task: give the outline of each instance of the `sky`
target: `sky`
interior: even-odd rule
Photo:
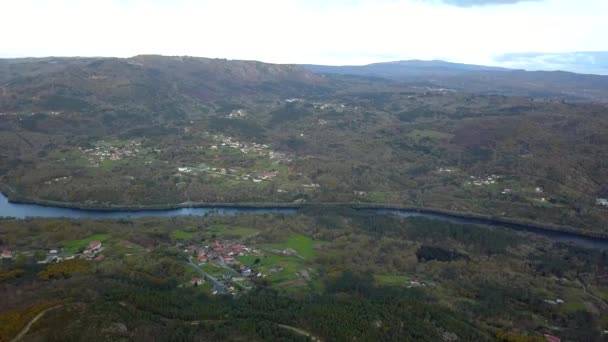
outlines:
[[[533,68],[558,68],[557,59],[567,64],[593,63],[594,59],[581,59],[577,62],[568,57],[573,52],[608,51],[608,0],[306,0],[14,0],[0,0],[0,57],[85,56],[107,56],[128,57],[141,54],[184,55],[220,58],[257,60],[275,63],[301,63],[343,65],[355,65],[394,60],[415,59],[438,59],[465,63]],[[543,55],[551,55],[553,64],[547,62]]]

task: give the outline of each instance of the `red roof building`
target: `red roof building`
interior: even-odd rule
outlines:
[[[551,335],[547,334],[543,335],[545,336],[547,342],[561,342],[561,339],[558,337]]]
[[[1,258],[12,258],[13,254],[14,253],[10,250],[7,249],[3,250],[2,249]]]
[[[101,242],[97,241],[93,241],[89,243],[88,248],[91,250],[95,250],[100,249],[102,245]]]

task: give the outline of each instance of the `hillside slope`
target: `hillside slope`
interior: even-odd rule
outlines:
[[[0,189],[13,199],[99,208],[117,206],[167,206],[186,203],[360,203],[429,208],[570,226],[585,231],[608,232],[608,209],[597,199],[608,198],[608,106],[600,103],[573,103],[539,97],[531,90],[528,96],[491,95],[415,83],[362,76],[327,74],[322,76],[297,66],[183,57],[141,56],[130,58],[87,58],[0,60]],[[471,79],[473,73],[512,74],[501,70],[479,71],[477,67],[440,65],[445,68],[458,68],[462,71],[439,73],[443,80],[460,79],[459,72]],[[513,92],[523,92],[529,85],[515,82]],[[489,84],[506,89],[506,85],[488,78]]]
[[[585,101],[608,102],[608,76],[576,74],[568,72],[530,71],[454,63],[439,61],[426,61],[412,60],[370,64],[361,66],[339,66],[305,65],[306,69],[317,73],[381,77],[423,86],[449,88],[453,90],[484,94],[492,94],[554,98],[573,101]]]

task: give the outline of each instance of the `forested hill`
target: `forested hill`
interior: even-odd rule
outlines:
[[[325,79],[298,66],[270,64],[252,61],[230,61],[222,59],[144,55],[126,59],[116,58],[72,58],[12,59],[0,60],[0,84],[2,91],[0,99],[0,108],[5,111],[38,111],[45,110],[64,111],[68,110],[89,111],[114,109],[118,111],[129,110],[179,115],[189,110],[203,110],[206,103],[227,98],[252,97],[277,97],[313,94],[325,90],[329,84]]]
[[[300,66],[186,57],[140,56],[129,58],[57,58],[0,60],[0,189],[13,199],[92,207],[127,206],[170,206],[183,203],[360,203],[429,208],[570,226],[583,231],[608,232],[608,168],[608,106],[597,102],[569,102],[574,95],[557,93],[572,88],[584,95],[600,94],[605,77],[567,74],[569,81],[559,82],[560,73],[523,73],[527,75],[553,75],[557,78],[546,87],[508,77],[509,83],[491,75],[510,75],[518,72],[436,63],[428,68],[461,69],[457,72],[437,72],[438,76],[419,76],[403,81],[356,75],[318,74]],[[598,79],[596,89],[574,83],[578,76],[581,83]],[[433,85],[436,80],[449,80],[455,87]],[[495,88],[500,95],[486,94]],[[478,76],[481,82],[468,82]]]
[[[358,66],[341,66],[305,65],[306,69],[318,73],[380,77],[424,86],[449,88],[454,90],[485,94],[493,94],[555,98],[573,101],[587,101],[608,102],[608,76],[604,76],[557,71],[529,71],[437,61],[410,60],[406,61],[387,62]]]

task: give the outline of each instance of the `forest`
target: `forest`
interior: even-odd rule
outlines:
[[[298,203],[302,204],[365,203],[395,207],[428,208],[547,224],[590,233],[608,233],[608,183],[608,128],[605,102],[570,102],[546,96],[509,96],[422,86],[412,83],[357,76],[318,74],[296,66],[182,57],[140,56],[129,59],[45,59],[0,61],[0,80],[5,86],[0,94],[0,190],[12,200],[91,208],[126,207],[168,207],[177,205]]]
[[[443,341],[543,341],[545,333],[574,341],[601,341],[608,326],[608,253],[603,250],[556,242],[534,235],[485,226],[463,225],[422,218],[375,217],[355,211],[336,209],[288,215],[255,215],[98,220],[56,219],[0,220],[0,246],[13,252],[13,256],[0,264],[0,340],[10,340],[36,315],[44,313],[28,330],[24,340],[169,340],[175,341],[208,340],[288,340],[367,341],[390,340]],[[228,244],[232,241],[259,251],[255,255],[238,257],[242,263],[266,275],[252,278],[253,289],[226,295],[213,294],[209,283],[191,284],[195,274],[180,255],[191,245],[210,244],[215,241]],[[95,259],[79,257],[89,242],[98,239],[105,249]],[[53,263],[40,263],[52,251],[66,259]],[[213,271],[213,260],[202,268]],[[295,251],[283,255],[287,247]]]

